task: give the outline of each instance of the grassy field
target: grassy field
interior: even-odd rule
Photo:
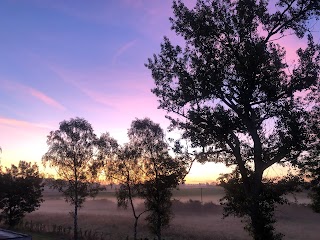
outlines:
[[[68,238],[64,236],[60,236],[56,234],[50,233],[37,233],[25,231],[24,233],[32,236],[32,240],[67,240]]]
[[[237,218],[233,217],[222,219],[222,206],[215,204],[223,195],[222,189],[217,187],[205,188],[181,188],[180,191],[174,191],[174,201],[173,208],[174,216],[170,227],[164,230],[163,235],[165,240],[200,239],[207,240],[211,239],[224,240],[230,239],[239,240],[246,240],[251,239],[243,229],[244,224]],[[133,219],[130,209],[117,209],[114,189],[102,193],[94,199],[88,199],[80,211],[79,218],[79,225],[82,232],[89,230],[96,232],[99,236],[103,235],[105,239],[115,240],[126,239],[127,236],[132,236]],[[307,207],[303,205],[294,204],[289,206],[280,206],[277,210],[276,215],[278,220],[276,228],[286,235],[284,239],[297,240],[305,239],[316,240],[320,239],[318,231],[320,219],[320,214],[315,214]],[[72,218],[70,214],[72,207],[67,203],[63,199],[58,193],[50,191],[46,191],[45,196],[46,201],[42,205],[39,210],[27,215],[25,220],[44,224],[48,226],[57,225],[67,227],[72,227]],[[151,237],[143,217],[139,223],[139,237]],[[54,236],[42,236],[39,234],[32,237],[36,240],[41,239],[62,239]],[[135,201],[139,211],[142,211],[142,200]],[[200,202],[202,190],[202,196],[203,204]],[[306,196],[302,193],[301,197],[302,199]],[[190,203],[189,199],[193,199]]]

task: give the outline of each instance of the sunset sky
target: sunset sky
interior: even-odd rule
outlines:
[[[107,131],[122,144],[127,141],[127,131],[133,119],[148,117],[166,129],[169,123],[165,116],[165,112],[157,109],[157,99],[150,91],[154,84],[149,71],[144,65],[152,54],[159,52],[163,36],[167,36],[175,42],[180,41],[170,29],[169,17],[172,16],[171,0],[113,0],[103,1],[21,0],[0,0],[1,31],[0,44],[0,145],[2,149],[1,164],[7,166],[20,160],[40,162],[42,155],[47,151],[46,137],[50,131],[58,129],[60,121],[81,116],[90,122],[98,135]],[[206,164],[195,164],[187,179],[187,183],[208,182],[215,180],[219,173],[226,170],[222,165]],[[289,60],[294,58],[294,53],[289,52],[300,42],[294,40],[286,42]],[[194,1],[186,1],[188,7],[194,6]],[[276,172],[282,170],[272,169]]]

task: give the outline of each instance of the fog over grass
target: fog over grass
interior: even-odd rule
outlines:
[[[179,190],[175,190],[173,197],[173,207],[174,217],[170,227],[164,230],[163,234],[164,239],[182,239],[201,239],[205,240],[218,239],[225,240],[229,239],[240,240],[247,240],[251,239],[246,231],[243,230],[244,223],[242,223],[240,219],[231,217],[222,219],[222,208],[218,203],[219,199],[223,196],[223,189],[215,186],[184,186]],[[79,227],[83,230],[90,230],[105,234],[111,240],[121,240],[132,236],[133,218],[130,207],[126,210],[117,208],[115,194],[115,188],[110,188],[106,191],[101,193],[94,199],[88,199],[80,210],[79,221]],[[294,203],[288,206],[279,206],[276,212],[277,221],[276,228],[280,229],[285,235],[284,239],[297,240],[305,239],[318,240],[319,236],[318,230],[320,219],[320,215],[315,213],[308,207],[303,204],[307,199],[307,193],[301,193],[297,195],[297,199],[300,204]],[[37,211],[27,215],[25,220],[42,223],[48,225],[61,225],[67,227],[72,226],[72,218],[69,213],[73,209],[72,206],[65,202],[63,198],[58,192],[46,189],[45,194],[45,201]],[[149,232],[146,226],[146,222],[142,218],[139,222],[138,231],[140,237],[152,237]],[[142,211],[143,207],[142,200],[137,199],[135,203],[138,207],[138,211]],[[201,198],[201,187],[203,204],[200,202]]]

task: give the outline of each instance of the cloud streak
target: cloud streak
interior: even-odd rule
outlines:
[[[135,45],[137,41],[138,40],[134,40],[129,42],[128,42],[118,49],[116,53],[113,57],[112,63],[114,64],[119,57],[123,54],[129,49]]]
[[[38,128],[47,129],[51,129],[51,127],[46,125],[34,123],[26,121],[19,120],[15,119],[2,117],[0,115],[0,125],[3,125],[17,128],[30,129]]]
[[[17,90],[21,92],[26,93],[31,96],[39,100],[43,103],[47,105],[63,111],[67,109],[61,104],[52,98],[48,96],[44,93],[33,88],[19,83],[15,83],[11,81],[4,81],[4,84],[6,88],[11,90],[12,91],[17,91]]]
[[[66,108],[55,100],[51,98],[43,93],[39,91],[29,87],[27,87],[27,89],[32,96],[38,99],[44,103],[55,108],[62,110],[66,110]]]

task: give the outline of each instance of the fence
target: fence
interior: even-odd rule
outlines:
[[[31,232],[47,233],[51,233],[59,235],[64,236],[68,239],[70,238],[71,239],[73,235],[73,228],[70,226],[65,226],[53,224],[51,225],[47,225],[42,223],[30,221],[22,221],[18,226],[19,229],[22,229]],[[79,239],[84,240],[111,240],[111,234],[79,228],[78,233]]]

